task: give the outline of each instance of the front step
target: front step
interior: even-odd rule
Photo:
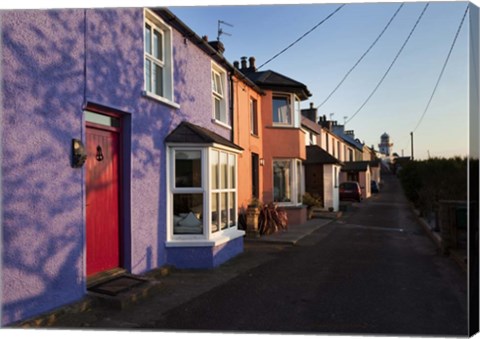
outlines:
[[[141,277],[130,274],[123,273],[105,281],[103,281],[87,288],[88,295],[93,298],[101,304],[105,306],[117,309],[124,309],[142,301],[158,291],[162,287],[160,282],[150,278]]]
[[[342,215],[342,211],[331,212],[319,209],[314,209],[312,216],[312,218],[320,218],[333,219],[337,219],[341,217]]]

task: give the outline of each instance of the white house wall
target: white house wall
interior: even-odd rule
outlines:
[[[339,179],[340,167],[335,165],[324,165],[324,205],[325,209],[333,208],[335,212],[339,210],[339,191],[338,187]],[[335,181],[335,167],[337,170],[337,177]]]

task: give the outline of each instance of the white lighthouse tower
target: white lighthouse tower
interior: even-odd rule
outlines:
[[[393,145],[394,144],[390,142],[390,136],[386,133],[385,133],[380,136],[381,141],[379,145],[379,152],[387,157],[391,155],[391,148]]]

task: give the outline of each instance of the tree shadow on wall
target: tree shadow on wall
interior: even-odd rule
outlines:
[[[71,138],[81,136],[81,107],[83,99],[83,43],[73,33],[83,31],[83,20],[75,20],[74,11],[25,11],[2,14],[3,95],[2,132],[3,242],[2,264],[3,294],[3,323],[14,322],[80,298],[83,293],[83,198],[82,171],[70,167]]]
[[[131,165],[130,181],[132,196],[132,226],[129,242],[145,245],[138,252],[125,254],[132,257],[131,270],[146,271],[165,264],[166,216],[166,157],[164,139],[181,121],[187,120],[207,127],[211,112],[201,107],[194,112],[198,99],[211,92],[209,88],[202,88],[193,82],[187,53],[180,55],[174,47],[175,100],[181,107],[177,109],[143,97],[143,9],[98,10],[69,10],[23,11],[2,13],[3,109],[2,117],[3,141],[2,185],[3,189],[3,324],[9,323],[35,315],[81,298],[85,292],[84,170],[71,168],[71,138],[82,138],[83,129],[82,118],[84,103],[91,102],[131,113],[131,143],[126,157]]]

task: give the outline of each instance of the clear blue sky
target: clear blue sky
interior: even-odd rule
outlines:
[[[378,147],[381,133],[388,132],[394,144],[394,151],[399,154],[410,155],[410,132],[415,128],[428,102],[468,2],[432,2],[400,56],[378,90],[361,111],[345,127],[354,130],[357,137],[368,145]],[[274,70],[306,84],[313,95],[302,105],[306,108],[311,100],[316,106],[323,101],[376,38],[398,7],[400,3],[349,3],[327,21],[286,52],[266,65],[260,70]],[[222,26],[224,30],[233,36],[222,35],[221,39],[226,48],[225,56],[231,63],[243,56],[254,56],[259,66],[305,33],[337,8],[339,4],[283,5],[169,7],[175,14],[199,35],[207,35],[211,41],[217,38],[217,20],[226,21],[235,27]],[[465,156],[468,151],[468,34],[469,26],[467,17],[433,100],[421,124],[414,134],[415,158],[427,158],[429,152],[431,156]],[[371,93],[389,66],[414,25],[426,3],[406,3],[383,36],[332,97],[320,108],[319,113],[329,116],[334,112],[333,119],[342,124],[345,116],[351,117]]]

